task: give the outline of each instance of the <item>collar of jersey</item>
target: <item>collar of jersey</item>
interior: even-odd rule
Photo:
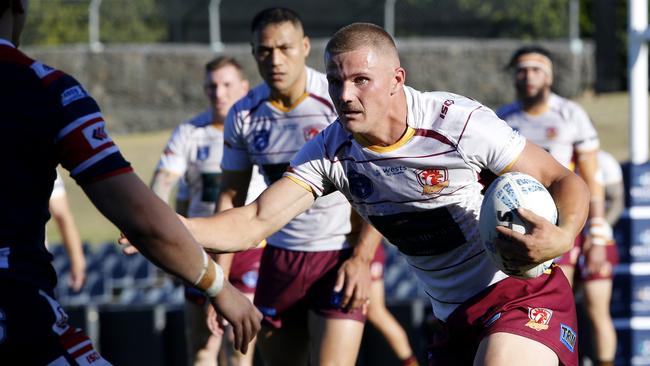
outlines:
[[[0,45],[3,45],[8,46],[12,48],[16,48],[14,44],[7,40],[2,38],[0,38]]]
[[[269,103],[270,101],[271,105],[280,110],[281,112],[286,113],[290,112],[292,110],[298,106],[303,100],[309,96],[309,93],[305,91],[305,93],[298,98],[291,106],[287,107],[286,107],[282,105],[276,101],[272,100],[269,97]]]
[[[374,145],[371,143],[360,134],[353,134],[353,136],[357,142],[365,148],[377,153],[384,153],[396,150],[408,142],[414,136],[416,131],[412,127],[408,126],[407,129],[400,139],[393,144],[386,146]]]

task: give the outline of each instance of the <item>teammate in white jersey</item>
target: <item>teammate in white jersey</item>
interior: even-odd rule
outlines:
[[[365,316],[359,311],[348,311],[368,299],[370,282],[369,264],[380,236],[375,232],[374,241],[367,248],[347,241],[345,236],[350,233],[350,205],[342,194],[336,193],[318,200],[309,211],[290,221],[276,233],[269,237],[261,262],[255,303],[265,316],[258,340],[259,348],[266,365],[296,365],[315,364],[353,364],[356,359],[363,331]],[[295,153],[307,142],[336,119],[336,113],[327,93],[327,83],[324,75],[305,66],[305,61],[310,49],[309,39],[304,34],[301,20],[295,12],[282,8],[270,8],[261,11],[252,20],[252,52],[264,82],[253,89],[248,95],[233,106],[226,121],[222,189],[219,199],[219,211],[242,205],[252,166],[256,164],[269,184],[281,179]],[[257,231],[252,227],[236,229],[242,234]],[[361,242],[369,238],[367,229],[362,236]]]
[[[327,44],[325,55],[329,92],[339,115],[339,119],[307,143],[292,161],[289,172],[265,191],[254,203],[207,218],[192,220],[186,225],[204,246],[234,249],[246,248],[280,228],[293,217],[310,208],[317,198],[341,192],[345,195],[359,214],[372,224],[403,253],[426,291],[441,325],[430,354],[432,365],[482,364],[493,365],[577,365],[577,326],[571,288],[558,268],[530,281],[512,278],[499,271],[484,252],[478,233],[478,213],[482,199],[478,173],[483,168],[497,173],[520,171],[533,176],[548,187],[558,206],[560,226],[556,226],[527,210],[519,208],[518,213],[531,226],[531,233],[523,235],[502,227],[496,228],[503,236],[496,244],[505,257],[516,266],[549,260],[569,250],[586,217],[588,205],[588,191],[581,179],[565,168],[541,148],[528,142],[486,107],[473,100],[446,92],[422,93],[404,85],[406,71],[401,67],[394,41],[381,27],[366,23],[356,23],[340,29]]]
[[[615,355],[616,335],[608,309],[612,282],[612,268],[617,260],[616,247],[613,243],[611,227],[605,218],[603,185],[597,180],[599,140],[596,131],[585,111],[577,104],[555,94],[551,91],[553,80],[552,62],[548,50],[538,46],[526,46],[515,51],[509,65],[514,71],[518,101],[498,109],[497,114],[511,126],[527,138],[546,149],[556,159],[566,167],[577,172],[585,181],[591,193],[589,217],[586,233],[577,239],[574,248],[556,261],[565,273],[570,282],[573,282],[580,257],[584,258],[585,271],[578,271],[584,284],[588,299],[596,301],[587,301],[588,309],[594,306],[602,311],[588,310],[596,335],[600,364],[607,365],[612,363]]]
[[[206,63],[205,70],[204,92],[210,104],[209,108],[176,128],[172,134],[159,161],[150,186],[160,198],[168,202],[171,190],[178,182],[182,183],[176,200],[177,212],[188,217],[204,217],[214,213],[216,200],[219,193],[221,177],[221,164],[223,152],[223,127],[226,116],[231,106],[249,91],[248,81],[244,78],[240,64],[232,57],[218,57]],[[222,340],[223,331],[211,333],[206,322],[206,299],[202,293],[190,287],[186,287],[186,314],[188,346],[194,365],[217,366],[217,358]],[[229,281],[252,301],[254,294],[262,247],[236,254],[233,265],[223,266],[225,273],[229,274]],[[260,175],[254,173],[248,195],[251,201],[266,187]],[[253,351],[246,354],[234,353],[235,363],[242,366],[252,365]],[[254,349],[254,340],[250,347]]]

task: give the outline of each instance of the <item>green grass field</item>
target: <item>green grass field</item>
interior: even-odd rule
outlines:
[[[603,149],[609,151],[620,161],[625,161],[629,158],[628,145],[628,99],[626,93],[614,93],[599,95],[588,94],[576,100],[587,110],[599,132]],[[112,136],[126,157],[132,164],[138,175],[148,184],[158,158],[171,131],[167,130],[153,133],[142,134],[116,135]],[[89,202],[79,187],[62,171],[66,184],[69,200],[83,240],[94,244],[109,241],[114,241],[118,235],[118,230],[109,222],[100,215]],[[48,226],[48,236],[51,243],[56,243],[60,241],[60,237],[57,227],[50,222]]]

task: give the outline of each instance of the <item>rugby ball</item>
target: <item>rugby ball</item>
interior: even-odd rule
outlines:
[[[489,256],[499,269],[510,276],[527,279],[540,276],[552,265],[553,259],[542,263],[521,267],[512,266],[503,259],[493,243],[498,234],[495,226],[504,226],[523,234],[528,233],[527,223],[519,216],[516,210],[519,207],[523,207],[546,219],[554,224],[557,224],[557,209],[551,195],[541,183],[529,175],[517,172],[508,172],[499,177],[487,188],[480,211],[479,224],[480,238]]]

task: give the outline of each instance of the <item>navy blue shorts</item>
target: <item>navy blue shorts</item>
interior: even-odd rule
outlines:
[[[99,366],[110,365],[94,348],[89,338],[79,329],[68,324],[68,317],[58,302],[45,292],[29,285],[6,279],[0,279],[0,358],[2,364],[13,365],[82,365]]]

